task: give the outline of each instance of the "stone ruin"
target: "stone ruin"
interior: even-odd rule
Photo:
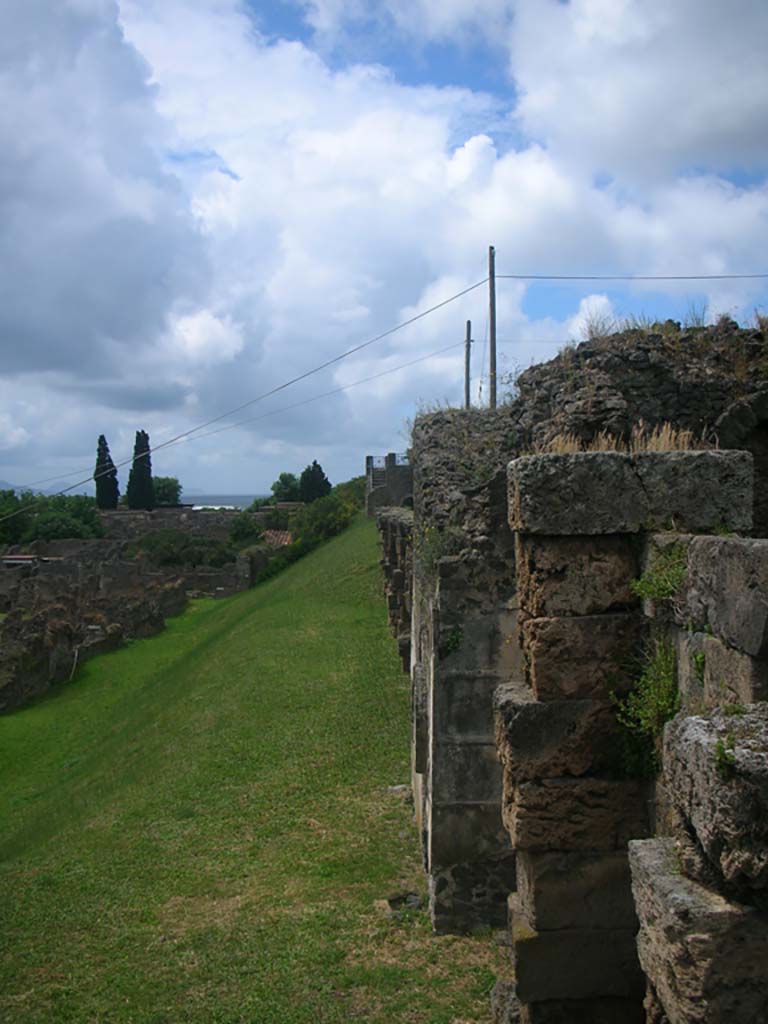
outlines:
[[[14,547],[4,555],[0,569],[0,713],[11,711],[46,693],[51,687],[72,678],[79,665],[92,656],[117,648],[128,640],[151,636],[164,628],[166,618],[181,613],[190,597],[208,596],[225,597],[249,588],[269,558],[268,549],[252,549],[221,568],[180,566],[159,568],[129,552],[130,542],[141,536],[142,531],[172,527],[222,540],[228,538],[235,512],[193,512],[181,509],[102,513],[107,539],[34,542],[21,558]]]
[[[385,456],[366,456],[365,471],[366,487],[365,506],[367,515],[372,516],[378,508],[393,507],[413,507],[413,472],[406,454],[389,453]]]
[[[633,333],[580,347],[522,375],[518,397],[497,411],[443,412],[417,420],[413,437],[414,509],[379,510],[389,616],[412,683],[412,781],[434,925],[439,932],[508,924],[515,979],[496,986],[494,1020],[598,1024],[768,1021],[768,538],[768,469],[762,444],[768,430],[767,341],[727,322],[690,336]],[[665,728],[656,781],[630,776],[624,763],[616,702],[633,689],[649,639],[671,645],[681,711]],[[652,426],[668,422],[735,450],[527,455],[566,432],[588,441],[603,431],[625,438],[639,419]],[[641,600],[630,585],[674,549],[681,573],[673,598]]]

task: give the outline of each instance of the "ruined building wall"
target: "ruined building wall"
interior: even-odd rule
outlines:
[[[517,893],[510,899],[510,924],[515,976],[515,1011],[523,1022],[571,1021],[610,1024],[646,1020],[642,1000],[645,984],[636,950],[637,917],[631,889],[627,846],[630,840],[643,840],[668,812],[656,813],[654,787],[628,775],[613,695],[623,696],[631,689],[651,626],[630,586],[648,557],[648,548],[669,545],[666,537],[647,538],[647,531],[675,523],[689,531],[746,530],[751,526],[752,489],[751,458],[747,453],[704,451],[671,453],[546,455],[518,459],[510,464],[510,524],[515,531],[525,686],[503,686],[496,693],[497,740],[504,769],[503,813],[517,857]]]
[[[398,608],[398,634],[403,641],[405,617],[410,613],[411,678],[413,701],[413,787],[430,887],[431,912],[436,928],[457,930],[503,920],[506,893],[514,887],[514,852],[498,811],[502,770],[494,763],[492,693],[499,683],[524,683],[517,616],[526,581],[518,578],[514,538],[508,524],[506,465],[513,458],[568,431],[587,442],[603,429],[625,438],[640,419],[651,427],[664,421],[721,439],[725,446],[753,449],[768,420],[766,344],[760,332],[740,331],[726,322],[715,328],[683,334],[666,324],[659,333],[638,331],[577,346],[548,363],[526,371],[518,380],[519,395],[497,410],[443,411],[417,419],[411,448],[414,471],[413,586],[409,601],[390,587],[389,598]],[[616,541],[621,576],[610,606],[578,613],[605,617],[632,614],[631,622],[639,623],[637,602],[631,607],[625,590],[640,554]],[[554,622],[536,634],[535,642],[554,657],[564,641],[563,624]],[[564,619],[555,601],[549,614],[529,609],[532,619]],[[556,566],[570,557],[566,548],[549,554]]]
[[[739,1024],[768,1019],[768,760],[768,541],[734,536],[690,537],[651,537],[646,558],[650,572],[662,552],[673,547],[685,563],[684,582],[671,599],[645,606],[657,633],[676,646],[676,673],[682,712],[665,727],[657,791],[657,838],[629,843],[633,890],[639,921],[638,952],[647,981],[646,1010],[650,1024]]]

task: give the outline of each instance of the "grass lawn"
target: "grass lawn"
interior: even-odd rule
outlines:
[[[267,584],[223,602],[199,601],[160,635],[86,663],[76,680],[37,705],[0,718],[0,1021],[15,1024],[299,1024],[321,1022],[460,1024],[489,1021],[488,992],[502,955],[489,938],[433,937],[424,910],[393,922],[375,903],[398,891],[425,889],[410,808],[386,787],[408,781],[409,695],[386,624],[374,526],[360,522]]]

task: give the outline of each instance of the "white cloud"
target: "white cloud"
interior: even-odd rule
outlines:
[[[586,173],[606,172],[636,183],[701,166],[727,171],[742,166],[766,167],[765,137],[768,130],[768,67],[758,41],[768,35],[768,6],[761,0],[675,0],[571,0],[567,5],[556,0],[518,0],[510,38],[510,70],[522,94],[517,113],[526,130]]]
[[[194,363],[208,366],[221,362],[230,362],[242,351],[244,343],[240,329],[229,316],[218,317],[208,310],[201,310],[195,313],[173,318],[171,324],[171,336],[170,343],[180,356]]]
[[[722,4],[696,5],[602,0],[496,2],[400,3],[359,7],[415,41],[464,41],[482,25],[507,49],[522,99],[517,111],[505,111],[502,100],[470,88],[404,87],[385,66],[333,63],[305,45],[260,34],[240,0],[120,0],[119,10],[108,0],[30,0],[19,17],[0,12],[0,136],[7,158],[0,172],[0,208],[6,227],[0,255],[14,270],[0,285],[0,333],[6,374],[15,372],[13,423],[30,435],[10,453],[15,462],[64,459],[53,433],[90,460],[97,433],[106,432],[120,455],[141,426],[159,440],[239,405],[484,277],[489,242],[497,246],[500,273],[669,273],[761,269],[768,218],[768,189],[763,179],[741,188],[715,175],[728,162],[746,164],[762,154],[766,89],[761,37],[765,8],[739,0],[740,19]],[[160,452],[158,472],[172,472],[189,484],[229,487],[250,474],[255,488],[324,452],[338,475],[355,473],[364,451],[398,446],[399,427],[417,397],[461,396],[461,348],[287,414],[276,410],[462,341],[465,319],[473,320],[479,370],[488,296],[482,289],[238,417],[255,420],[245,429]],[[552,353],[583,322],[587,308],[575,288],[552,310],[531,299],[540,293],[517,281],[499,281],[498,308],[503,357],[520,365]],[[326,35],[354,29],[356,8],[317,1],[313,16]],[[761,294],[755,285],[709,288],[712,306],[750,310]],[[534,140],[513,147],[495,129],[512,112]],[[604,296],[620,312],[641,312],[651,290],[637,285],[621,300]],[[67,429],[42,429],[53,397]],[[667,288],[683,305],[693,286]],[[616,180],[597,188],[594,175],[607,169]]]

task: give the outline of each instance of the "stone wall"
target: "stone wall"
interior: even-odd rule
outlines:
[[[413,470],[406,456],[389,453],[383,457],[366,456],[366,488],[365,507],[368,515],[373,517],[378,509],[390,507],[413,507]]]
[[[163,529],[171,529],[198,534],[218,540],[228,540],[234,520],[241,514],[240,510],[196,510],[182,506],[174,508],[158,508],[150,511],[138,510],[127,510],[101,511],[99,515],[105,535],[109,540],[128,541],[137,540],[148,532]],[[259,513],[253,513],[254,518],[258,521]]]
[[[650,566],[671,543],[685,555],[685,580],[672,600],[647,607],[657,629],[675,643],[681,713],[665,727],[656,797],[657,838],[629,844],[635,903],[639,919],[638,950],[647,981],[646,1019],[654,1024],[693,1022],[741,1024],[768,1018],[768,752],[768,541],[733,537],[680,537],[650,539],[648,559]]]
[[[416,419],[411,452],[414,473],[413,578],[410,601],[391,578],[387,595],[402,639],[405,616],[410,612],[411,680],[414,717],[412,744],[413,790],[429,880],[431,912],[437,929],[456,930],[502,921],[515,877],[515,854],[500,814],[501,770],[493,755],[493,692],[499,684],[527,685],[521,656],[534,657],[541,702],[548,701],[575,668],[561,654],[569,649],[574,663],[592,646],[608,651],[614,641],[628,646],[644,628],[642,611],[628,590],[628,581],[641,571],[645,553],[637,538],[655,522],[666,530],[683,528],[677,505],[665,505],[665,495],[687,478],[688,490],[679,496],[693,532],[712,529],[730,521],[730,509],[718,507],[719,521],[694,517],[697,481],[682,474],[680,458],[632,463],[632,471],[603,481],[607,517],[618,501],[625,517],[612,540],[596,533],[587,544],[573,517],[559,540],[540,547],[533,536],[509,528],[506,463],[561,434],[572,433],[586,443],[604,429],[626,439],[640,419],[648,428],[667,422],[732,447],[757,451],[756,431],[768,430],[767,349],[761,332],[740,331],[728,321],[710,329],[685,333],[666,323],[657,332],[637,331],[580,345],[521,375],[518,395],[498,410],[443,411]],[[592,580],[577,606],[572,593],[559,591],[558,580],[575,558],[582,566],[602,563],[608,578]],[[565,521],[578,511],[569,492],[553,481],[550,515],[559,510]],[[650,482],[657,490],[658,507],[645,505]],[[699,461],[710,466],[730,465],[718,456]],[[592,512],[593,494],[588,494],[581,511]],[[532,545],[536,572],[526,570]],[[602,670],[605,677],[614,672],[609,660]],[[549,589],[536,582],[547,574]],[[750,498],[756,516],[760,500]]]
[[[669,453],[544,455],[517,459],[509,466],[509,518],[516,536],[524,683],[500,687],[495,698],[499,754],[504,767],[503,814],[517,857],[518,892],[510,901],[517,1006],[522,1021],[580,1020],[617,1022],[645,1020],[641,1003],[644,984],[636,951],[637,918],[631,892],[627,843],[648,836],[655,815],[653,791],[639,779],[628,778],[620,758],[621,738],[614,699],[631,689],[650,624],[629,584],[639,576],[648,544],[645,533],[674,523],[685,531],[744,530],[751,525],[752,493],[751,457],[747,453],[701,451]],[[664,545],[664,538],[655,537],[651,546]]]

